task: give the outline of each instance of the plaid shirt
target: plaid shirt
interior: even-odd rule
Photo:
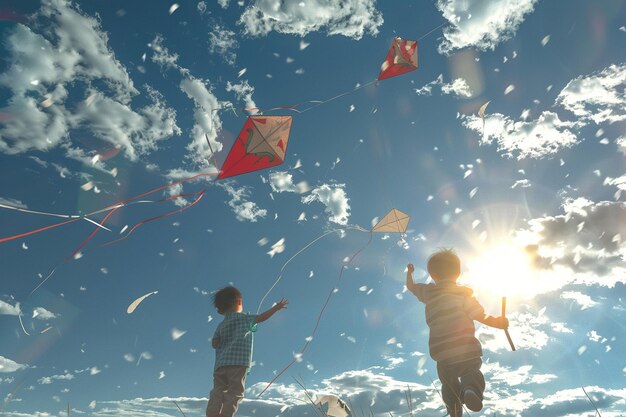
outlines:
[[[256,330],[256,315],[232,312],[225,314],[224,320],[218,325],[213,338],[219,338],[219,345],[216,349],[215,370],[222,366],[233,365],[250,367],[251,363],[253,344],[253,334]]]

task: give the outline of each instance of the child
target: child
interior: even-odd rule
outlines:
[[[429,346],[430,355],[437,363],[437,372],[442,385],[442,396],[450,417],[462,417],[462,403],[466,404],[467,408],[473,411],[481,411],[485,381],[480,369],[482,352],[481,344],[475,337],[474,320],[495,328],[504,329],[508,328],[508,318],[486,316],[483,308],[472,295],[472,289],[455,284],[461,272],[460,260],[453,250],[445,249],[434,253],[428,260],[427,270],[436,284],[416,284],[413,280],[414,265],[407,264],[406,287],[425,305],[426,321],[430,329]]]
[[[239,290],[233,287],[226,287],[219,290],[213,297],[213,303],[219,314],[224,315],[224,319],[218,326],[212,339],[212,347],[217,350],[214,369],[214,385],[210,395],[206,411],[206,417],[232,417],[235,413],[239,404],[243,398],[247,371],[251,364],[253,341],[253,334],[256,330],[256,324],[268,319],[279,310],[285,308],[288,303],[287,299],[282,299],[268,310],[258,315],[243,314],[242,296]]]

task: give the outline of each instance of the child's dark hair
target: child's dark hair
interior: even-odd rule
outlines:
[[[446,248],[442,248],[430,256],[427,265],[427,269],[430,275],[435,279],[453,280],[454,282],[458,278],[461,272],[461,266],[459,258],[453,249]]]
[[[213,303],[215,307],[220,314],[229,310],[233,308],[236,304],[237,299],[241,299],[242,297],[241,292],[237,288],[230,286],[221,289],[216,292],[213,296]]]

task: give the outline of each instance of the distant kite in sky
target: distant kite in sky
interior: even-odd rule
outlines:
[[[317,398],[316,404],[320,406],[320,407],[326,404],[329,406],[326,412],[325,410],[325,415],[333,417],[346,417],[351,415],[351,411],[344,401],[334,395],[322,395]]]
[[[400,211],[394,208],[388,213],[372,228],[372,232],[393,233],[405,233],[410,218],[407,214]]]
[[[417,69],[418,64],[417,59],[417,41],[403,39],[397,36],[393,41],[385,60],[381,66],[381,70],[376,80],[381,80],[403,74]]]
[[[271,167],[282,164],[284,160],[292,122],[292,116],[267,116],[255,115],[248,118],[243,127],[224,162],[217,179],[221,179]]]

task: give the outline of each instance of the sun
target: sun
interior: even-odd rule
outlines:
[[[481,293],[486,293],[496,296],[522,297],[535,294],[537,289],[537,270],[533,267],[531,258],[523,246],[519,246],[512,242],[500,242],[494,245],[483,248],[476,257],[467,260],[462,278],[463,283]]]

